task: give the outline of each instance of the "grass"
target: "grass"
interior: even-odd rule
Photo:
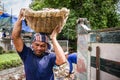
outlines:
[[[6,54],[1,54],[0,57],[0,63],[6,61],[15,60],[20,59],[20,58],[17,53],[9,53],[11,54],[8,53]]]
[[[22,62],[18,54],[16,53],[4,53],[6,54],[1,54],[0,57],[0,70],[6,69],[9,68],[18,66],[22,64]]]

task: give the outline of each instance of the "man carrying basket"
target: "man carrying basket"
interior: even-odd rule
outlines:
[[[37,33],[33,36],[32,40],[31,47],[27,47],[23,41],[21,35],[22,21],[24,16],[23,15],[24,9],[21,9],[20,12],[18,19],[15,24],[13,29],[12,34],[13,42],[17,52],[18,52],[19,55],[23,62],[24,66],[25,73],[26,77],[26,80],[54,80],[53,69],[54,66],[56,65],[62,67],[60,66],[65,66],[61,68],[62,70],[60,71],[64,71],[65,74],[62,76],[68,76],[66,75],[70,72],[69,71],[67,60],[66,58],[63,50],[59,44],[56,38],[57,38],[58,33],[61,31],[60,27],[56,27],[53,31],[50,36],[53,46],[55,52],[53,53],[54,52],[49,52],[49,49],[50,45],[48,41],[48,36],[45,34]]]

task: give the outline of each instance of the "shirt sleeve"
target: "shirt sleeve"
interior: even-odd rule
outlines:
[[[30,51],[30,48],[28,47],[24,44],[22,52],[18,52],[18,53],[20,57],[23,61],[24,62],[27,56]],[[32,50],[31,49],[31,51],[32,51]]]

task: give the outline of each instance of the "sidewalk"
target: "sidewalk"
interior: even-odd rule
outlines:
[[[23,66],[24,68],[23,64],[22,66],[12,68],[1,71],[0,72],[0,80],[25,80],[25,76]]]

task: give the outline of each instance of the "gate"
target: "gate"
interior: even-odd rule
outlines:
[[[120,80],[120,47],[120,28],[112,28],[101,30],[92,31],[88,26],[88,25],[85,24],[87,19],[85,18],[81,18],[78,20],[77,27],[77,34],[78,38],[77,43],[77,61],[76,80]],[[85,28],[86,27],[88,28]]]

